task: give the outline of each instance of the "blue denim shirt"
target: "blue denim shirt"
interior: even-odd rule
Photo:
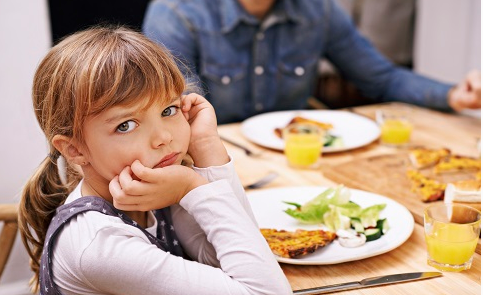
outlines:
[[[179,59],[182,70],[189,80],[197,83],[206,91],[205,95],[215,108],[219,123],[239,121],[262,112],[305,108],[308,97],[313,93],[318,74],[317,69],[318,60],[324,57],[337,67],[342,76],[351,81],[361,90],[362,94],[377,101],[401,101],[448,111],[447,92],[452,85],[436,82],[394,65],[386,59],[357,31],[348,15],[332,0],[277,0],[268,16],[262,21],[247,13],[236,0],[157,0],[150,4],[144,20],[143,31],[148,37],[165,46]]]

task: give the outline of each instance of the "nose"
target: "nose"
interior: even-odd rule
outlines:
[[[162,126],[162,124],[158,124],[152,128],[151,137],[152,148],[157,148],[164,145],[169,144],[173,139],[173,134],[171,130],[165,126]]]

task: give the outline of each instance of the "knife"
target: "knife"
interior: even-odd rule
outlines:
[[[305,295],[316,294],[323,294],[333,292],[362,288],[385,285],[390,284],[401,282],[405,282],[432,278],[442,276],[442,273],[438,272],[415,272],[411,273],[406,273],[389,275],[376,277],[368,278],[358,281],[324,286],[313,288],[297,290],[294,291],[293,294]]]

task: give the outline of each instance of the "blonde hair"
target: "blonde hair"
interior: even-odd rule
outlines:
[[[63,204],[68,195],[81,179],[81,175],[68,165],[66,182],[62,183],[58,173],[56,160],[60,155],[51,142],[55,135],[64,135],[83,143],[82,125],[87,116],[95,115],[115,105],[129,105],[143,100],[146,108],[155,102],[165,103],[175,95],[181,95],[186,86],[182,75],[169,52],[139,33],[123,27],[95,27],[71,35],[52,48],[40,64],[34,77],[32,94],[34,111],[39,124],[49,143],[50,154],[40,165],[23,189],[19,213],[19,224],[22,240],[30,257],[30,265],[35,275],[30,282],[33,292],[37,292],[39,285],[39,266],[48,227],[57,207]]]

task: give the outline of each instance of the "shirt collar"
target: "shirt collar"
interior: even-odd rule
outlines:
[[[246,12],[236,0],[226,0],[220,2],[220,11],[222,26],[221,30],[225,33],[229,32],[235,28],[240,22],[243,22],[254,25],[260,24],[260,21],[255,17]],[[282,22],[291,21],[299,23],[303,21],[303,19],[296,10],[294,6],[293,0],[277,0],[270,14],[272,14],[278,23]]]

